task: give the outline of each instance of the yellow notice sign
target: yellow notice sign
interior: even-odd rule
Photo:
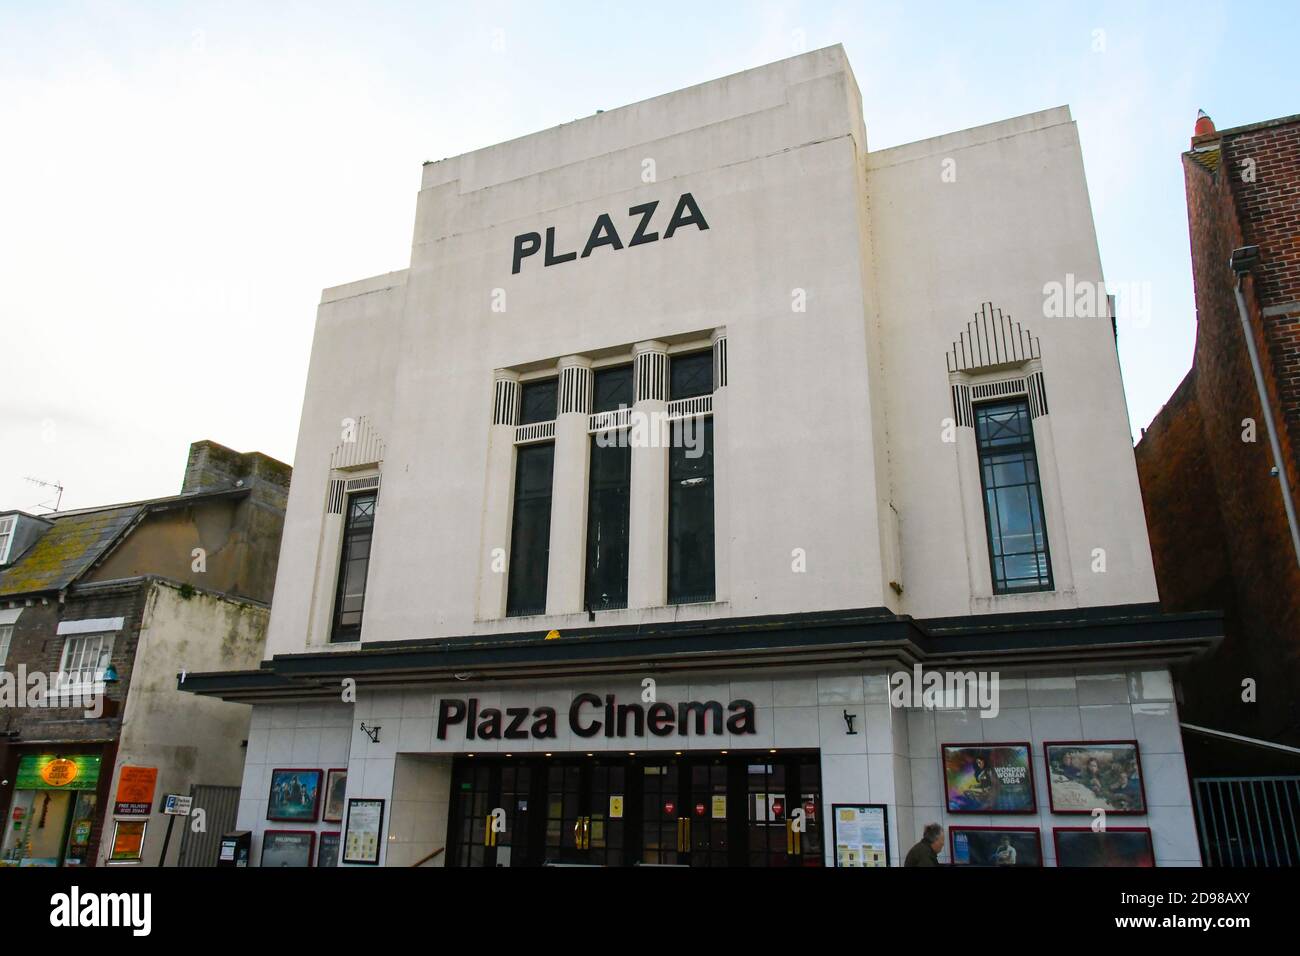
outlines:
[[[620,795],[611,795],[609,798],[609,819],[621,819],[623,815],[624,796]]]
[[[713,819],[725,819],[727,815],[727,799],[725,795],[714,795],[712,798],[712,811],[711,815]]]

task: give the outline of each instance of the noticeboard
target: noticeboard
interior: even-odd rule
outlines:
[[[835,867],[889,867],[888,817],[886,804],[834,804],[831,809],[832,817]]]

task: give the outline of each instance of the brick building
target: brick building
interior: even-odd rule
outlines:
[[[238,784],[249,717],[249,708],[196,698],[175,690],[178,671],[260,660],[277,561],[290,473],[290,467],[258,453],[241,454],[206,440],[192,445],[179,496],[37,516],[13,511],[0,513],[0,803],[4,810],[0,866],[93,866],[113,856],[115,832],[119,858],[159,864],[164,819],[155,810],[161,793],[188,793],[192,784]],[[180,839],[169,845],[168,862],[175,861]]]
[[[1136,452],[1161,600],[1168,611],[1224,608],[1226,639],[1213,656],[1182,666],[1182,716],[1188,732],[1187,755],[1193,774],[1298,772],[1300,756],[1283,748],[1300,746],[1300,704],[1294,690],[1300,683],[1300,573],[1234,292],[1233,250],[1257,245],[1259,261],[1243,282],[1243,294],[1291,489],[1300,486],[1300,115],[1219,131],[1203,117],[1183,158],[1197,317],[1197,336],[1192,369],[1145,432]],[[1244,700],[1247,679],[1254,681],[1255,701]],[[1226,735],[1252,739],[1252,745]]]

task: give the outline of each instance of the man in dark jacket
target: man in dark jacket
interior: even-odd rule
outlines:
[[[938,860],[938,854],[941,850],[943,845],[943,827],[937,823],[930,823],[925,826],[921,840],[908,851],[904,863],[904,867],[936,867],[941,866]]]

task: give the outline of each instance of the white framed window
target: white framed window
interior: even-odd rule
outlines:
[[[104,673],[110,662],[115,635],[110,632],[68,636],[65,641],[56,686],[60,691],[92,687],[102,681]]]
[[[11,623],[6,625],[0,625],[0,668],[5,666],[14,628]]]
[[[16,521],[16,515],[0,517],[0,565],[7,563],[9,558]]]

